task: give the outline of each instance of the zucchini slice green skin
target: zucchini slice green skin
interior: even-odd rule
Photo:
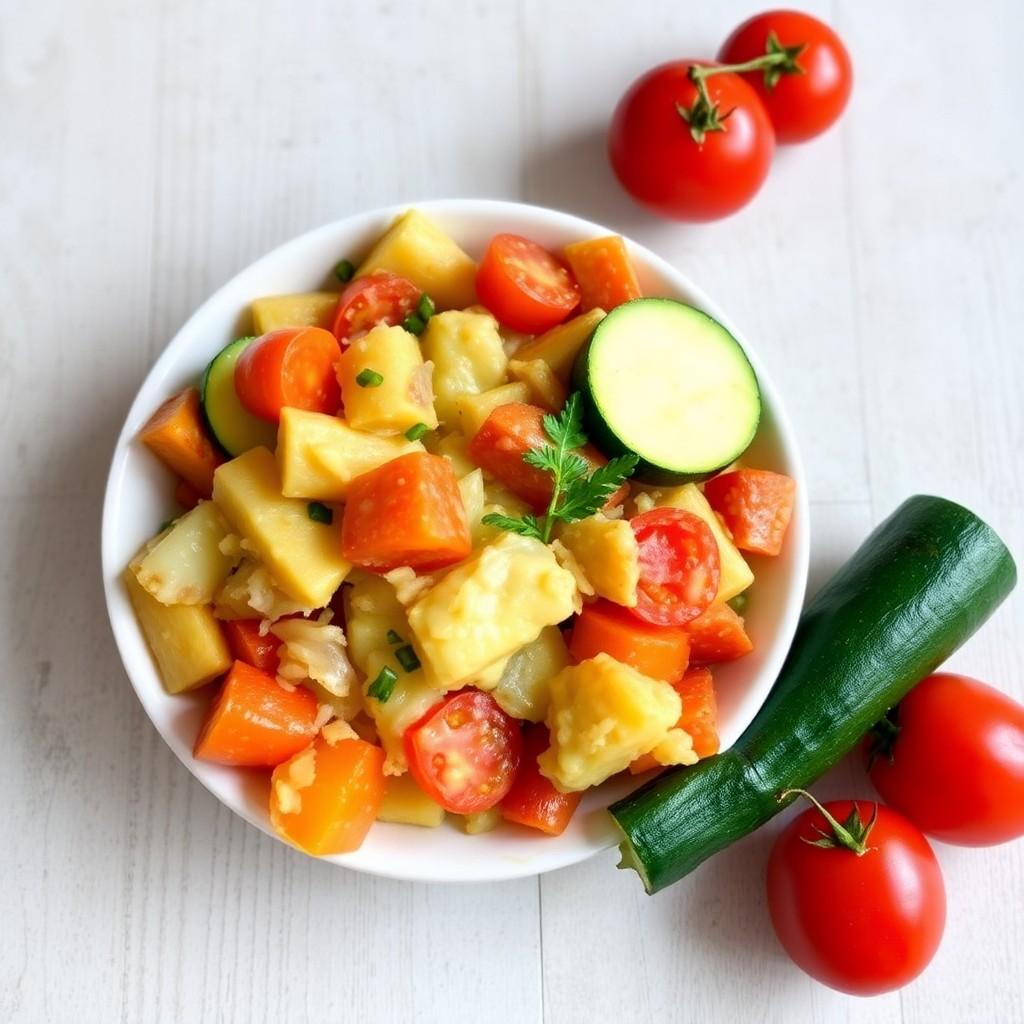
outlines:
[[[1012,557],[996,533],[969,510],[944,499],[918,495],[907,500],[865,540],[853,557],[822,589],[804,611],[789,654],[767,702],[733,748],[691,767],[665,774],[609,808],[623,835],[623,866],[635,867],[651,894],[681,878],[713,854],[768,821],[789,802],[778,799],[782,790],[807,787],[858,743],[865,733],[921,679],[931,673],[979,628],[1015,586],[1017,572]]]
[[[640,298],[618,306],[596,326],[574,364],[573,385],[583,396],[584,424],[589,438],[608,458],[630,453],[640,458],[633,478],[647,484],[673,485],[706,480],[736,460],[754,439],[760,421],[761,403],[757,377],[741,346],[723,326],[699,309],[671,299]],[[728,369],[734,387],[714,392],[717,418],[725,423],[729,436],[709,448],[705,439],[720,440],[696,411],[687,425],[686,388],[697,381],[710,357],[717,384],[724,367]],[[699,438],[700,458],[666,448],[665,436],[674,426],[680,448]],[[618,373],[610,374],[600,365],[615,344],[628,358]],[[666,384],[678,388],[678,399],[663,392]],[[636,420],[649,415],[651,419],[638,431]],[[669,346],[656,345],[659,333]],[[675,366],[664,364],[674,357],[680,360]],[[661,391],[661,400],[651,397]]]
[[[234,368],[238,358],[254,338],[240,338],[226,346],[211,360],[203,374],[200,386],[200,397],[204,418],[214,440],[226,455],[234,457],[254,447],[264,446],[273,451],[276,445],[276,426],[249,413],[241,404],[234,387]]]

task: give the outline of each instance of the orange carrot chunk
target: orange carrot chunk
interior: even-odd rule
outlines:
[[[585,606],[575,621],[569,651],[578,663],[603,652],[649,677],[673,683],[682,678],[687,669],[690,647],[689,637],[683,627],[653,625],[639,619],[625,608],[608,601],[600,600]]]
[[[271,675],[241,661],[235,661],[212,705],[194,748],[195,758],[236,766],[271,767],[280,764],[308,745],[314,735],[318,706],[315,696],[304,687],[285,688]]]
[[[793,509],[795,493],[795,483],[790,477],[766,470],[740,469],[711,479],[705,483],[705,497],[729,530],[737,547],[748,552],[772,556],[780,554]]]
[[[563,251],[582,292],[581,311],[597,308],[610,312],[615,307],[642,295],[637,278],[621,236],[610,236],[568,244]]]
[[[187,388],[165,401],[140,431],[139,438],[160,460],[185,481],[203,498],[209,498],[212,492],[213,471],[223,461],[207,434],[202,418],[198,391],[194,388]]]
[[[701,758],[713,755],[719,751],[719,738],[717,730],[717,706],[711,672],[706,668],[698,668],[689,671],[678,681],[673,684],[682,701],[682,714],[675,726],[685,730],[691,736],[695,753]],[[631,762],[629,769],[632,774],[638,774],[660,767],[650,754],[645,754]]]
[[[690,660],[697,665],[735,660],[753,651],[753,645],[744,628],[744,620],[726,603],[712,605],[702,614],[688,623],[684,627],[690,638]]]
[[[349,852],[358,849],[378,814],[385,791],[384,754],[380,748],[360,739],[339,739],[332,744],[320,734],[313,743],[274,770],[271,783],[270,810],[271,821],[278,834],[303,851],[316,856]]]
[[[471,553],[471,539],[465,510],[454,471],[446,458],[423,452],[414,452],[400,457],[354,479],[349,486],[342,526],[342,548],[345,559],[373,572],[385,572],[401,566],[410,566],[417,571],[432,571],[461,561]]]
[[[186,510],[190,510],[196,507],[202,498],[198,491],[190,484],[184,480],[180,480],[175,488],[174,497],[177,504]]]
[[[564,832],[582,797],[582,792],[562,793],[539,770],[537,759],[550,745],[549,732],[543,724],[529,725],[523,735],[523,750],[519,768],[511,788],[499,805],[504,820],[536,829],[548,835],[556,836]]]
[[[272,634],[260,635],[260,619],[239,619],[223,621],[222,627],[234,658],[267,673],[275,674],[279,666],[279,649],[282,642]]]

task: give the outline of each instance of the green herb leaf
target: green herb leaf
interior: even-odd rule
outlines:
[[[343,258],[334,268],[334,273],[339,280],[344,283],[351,281],[355,274],[356,268],[352,261]]]
[[[416,310],[417,315],[425,322],[429,320],[434,314],[436,310],[435,304],[431,297],[427,294],[423,293],[420,298]]]
[[[631,453],[616,458],[594,470],[589,477],[581,476],[568,481],[561,499],[550,511],[550,515],[564,522],[573,522],[593,515],[605,505],[608,499],[634,471],[638,462],[638,457]]]
[[[404,433],[404,436],[411,442],[419,440],[429,432],[429,429],[425,423],[420,422],[415,424]]]
[[[333,510],[323,503],[316,501],[308,502],[307,508],[307,512],[310,519],[316,522],[330,525],[333,521]]]
[[[574,392],[568,399],[560,414],[556,417],[552,414],[546,414],[543,419],[543,425],[546,432],[558,449],[562,451],[583,447],[587,442],[587,437],[582,428],[582,411],[579,392]]]
[[[412,646],[410,645],[405,645],[395,650],[395,656],[401,666],[405,672],[410,673],[415,671],[421,667],[421,663]]]
[[[425,320],[416,313],[411,313],[404,318],[402,325],[406,331],[418,336],[423,332],[426,326]]]
[[[511,517],[500,513],[490,513],[482,517],[481,522],[486,525],[494,526],[503,530],[525,536],[543,540],[543,534],[539,521],[535,516],[528,514],[520,518]]]
[[[400,644],[404,642],[403,638],[393,629],[389,629],[386,634],[386,639],[389,644]]]
[[[398,679],[397,674],[390,668],[385,665],[367,689],[367,695],[376,699],[382,703],[386,703],[391,697]]]
[[[384,380],[383,376],[378,372],[369,368],[365,368],[356,376],[356,383],[362,388],[376,387],[380,386]]]

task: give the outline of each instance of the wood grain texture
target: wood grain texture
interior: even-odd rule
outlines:
[[[630,204],[614,186],[603,155],[603,129],[618,94],[641,69],[673,56],[708,54],[755,3],[688,4],[651,0],[628,9],[606,0],[344,3],[253,0],[243,3],[0,0],[0,310],[0,429],[5,440],[0,498],[0,628],[7,671],[0,728],[0,772],[8,797],[0,866],[0,1021],[550,1021],[1008,1022],[1024,1020],[1024,843],[984,852],[940,847],[950,903],[946,939],[930,971],[901,994],[851,1001],[810,982],[779,952],[766,917],[761,872],[777,824],[733,847],[667,892],[649,899],[611,853],[539,880],[472,888],[407,885],[353,875],[299,857],[233,818],[183,770],[147,722],[125,679],[105,620],[98,571],[99,509],[109,453],[132,394],[171,333],[209,292],[261,252],[314,225],[373,205],[445,195],[520,198],[584,214],[632,235],[683,267],[728,309],[765,357],[799,428],[811,483],[816,586],[904,495],[926,489],[967,502],[1024,553],[1021,248],[1024,243],[1024,144],[1017,128],[1024,75],[1012,55],[1024,18],[1011,0],[975,3],[968,21],[953,3],[808,2],[848,39],[859,74],[853,102],[840,127],[811,145],[781,152],[758,202],[731,220],[698,228],[662,224]],[[952,663],[1024,698],[1024,601],[1016,595]],[[858,766],[845,762],[821,782],[823,794],[868,793]],[[974,72],[968,88],[950,88],[948,57]]]

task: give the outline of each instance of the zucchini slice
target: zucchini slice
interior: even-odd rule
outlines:
[[[276,444],[277,430],[276,425],[252,415],[241,403],[234,386],[235,365],[242,351],[255,339],[247,337],[232,342],[217,354],[207,367],[203,375],[200,387],[201,402],[206,422],[215,440],[227,455],[234,457],[250,449],[262,446],[274,451]]]
[[[749,446],[757,430],[762,408],[757,378],[740,344],[721,324],[694,307],[670,299],[642,298],[619,305],[598,324],[574,365],[574,386],[583,394],[586,429],[592,441],[609,457],[631,452],[641,458],[634,478],[649,483],[674,484],[705,480],[735,460]]]

